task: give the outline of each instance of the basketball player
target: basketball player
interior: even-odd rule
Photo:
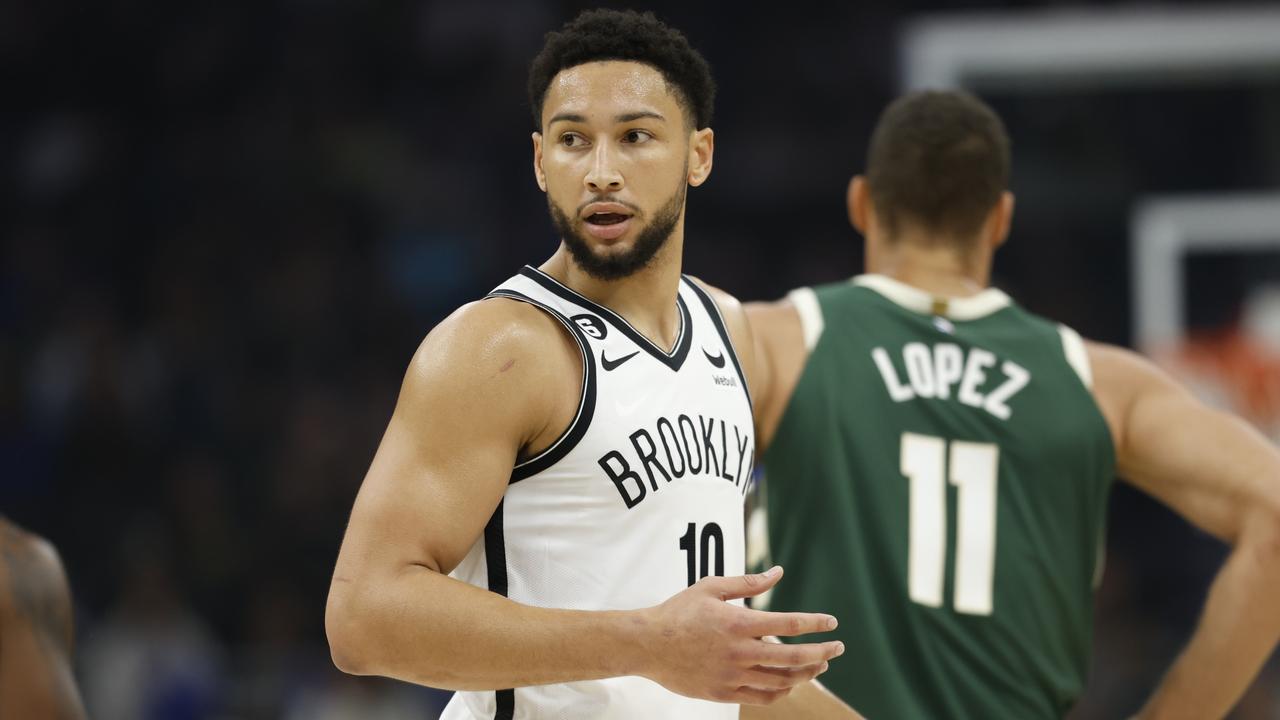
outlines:
[[[681,274],[686,189],[704,183],[712,168],[712,80],[706,63],[682,35],[646,15],[594,10],[552,33],[530,69],[530,92],[537,130],[533,135],[533,170],[563,244],[541,267],[525,267],[480,301],[463,307],[430,332],[410,364],[396,409],[356,501],[331,584],[325,624],[335,664],[349,673],[382,675],[457,691],[444,718],[733,718],[745,704],[773,704],[799,685],[805,690],[769,708],[778,717],[857,715],[809,682],[844,650],[838,641],[787,645],[762,641],[761,636],[796,636],[834,629],[834,617],[810,613],[773,614],[744,608],[741,600],[777,585],[782,569],[744,577],[743,499],[751,477],[754,437],[745,370],[753,360],[743,312],[733,299]]]
[[[851,222],[866,239],[866,274],[845,283],[795,291],[779,303],[747,306],[762,358],[761,385],[753,386],[765,469],[772,559],[788,567],[788,581],[772,591],[771,610],[821,606],[841,617],[839,637],[858,641],[859,656],[834,665],[824,679],[831,690],[873,718],[1062,718],[1082,692],[1090,651],[1092,592],[1098,581],[1108,490],[1115,473],[1234,547],[1209,594],[1198,629],[1139,717],[1218,719],[1230,710],[1277,644],[1280,618],[1280,453],[1246,424],[1202,405],[1146,360],[1126,350],[1082,340],[1073,330],[1026,312],[988,283],[993,254],[1008,234],[1014,199],[1006,190],[1010,147],[1000,119],[978,99],[958,92],[926,92],[904,96],[885,111],[870,141],[867,175],[853,178],[848,197]]]
[[[72,631],[70,594],[57,552],[48,542],[19,528],[5,518],[0,517],[0,720],[23,720],[29,718],[56,720],[76,720],[85,716],[71,667]]]

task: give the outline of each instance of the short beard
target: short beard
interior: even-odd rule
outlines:
[[[682,183],[670,200],[655,213],[652,220],[640,231],[629,251],[601,256],[594,252],[589,241],[575,229],[573,222],[548,196],[548,204],[553,223],[576,264],[588,275],[599,280],[611,281],[629,277],[649,265],[656,254],[670,239],[680,218],[688,187]]]

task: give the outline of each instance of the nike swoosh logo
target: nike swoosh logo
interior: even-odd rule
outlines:
[[[709,353],[704,347],[703,350],[704,354],[712,365],[717,368],[723,368],[725,365],[725,358],[722,352],[714,356]]]
[[[601,357],[601,363],[605,371],[612,371],[638,354],[638,350],[632,353],[613,360],[608,359],[602,350]]]

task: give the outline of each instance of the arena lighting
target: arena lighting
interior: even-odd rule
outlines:
[[[1183,84],[1198,80],[1261,76],[1280,67],[1280,8],[1213,7],[1189,9],[1105,10],[1074,10],[1018,12],[974,12],[923,16],[906,24],[901,36],[901,85],[904,90],[956,87],[975,89],[1014,88],[1058,90],[1070,85],[1085,84],[1090,86]]]
[[[1230,194],[1153,197],[1139,199],[1131,215],[1131,276],[1134,295],[1133,316],[1136,342],[1141,349],[1152,351],[1173,347],[1185,340],[1185,294],[1182,261],[1191,252],[1239,252],[1280,251],[1280,193]]]

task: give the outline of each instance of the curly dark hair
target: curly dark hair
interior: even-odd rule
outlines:
[[[976,233],[1008,184],[1010,169],[1010,142],[1003,124],[995,112],[978,98],[963,91],[919,91],[898,98],[883,113],[872,136],[868,153],[867,181],[872,200],[891,237],[903,221],[912,222],[955,239],[966,239]]]
[[[669,86],[675,89],[679,101],[696,130],[710,126],[716,87],[708,63],[689,43],[681,32],[662,23],[651,13],[597,9],[583,12],[559,30],[547,33],[544,45],[530,67],[528,90],[535,127],[541,129],[544,98],[553,78],[562,70],[591,62],[613,60],[635,61],[649,65],[659,71]]]

